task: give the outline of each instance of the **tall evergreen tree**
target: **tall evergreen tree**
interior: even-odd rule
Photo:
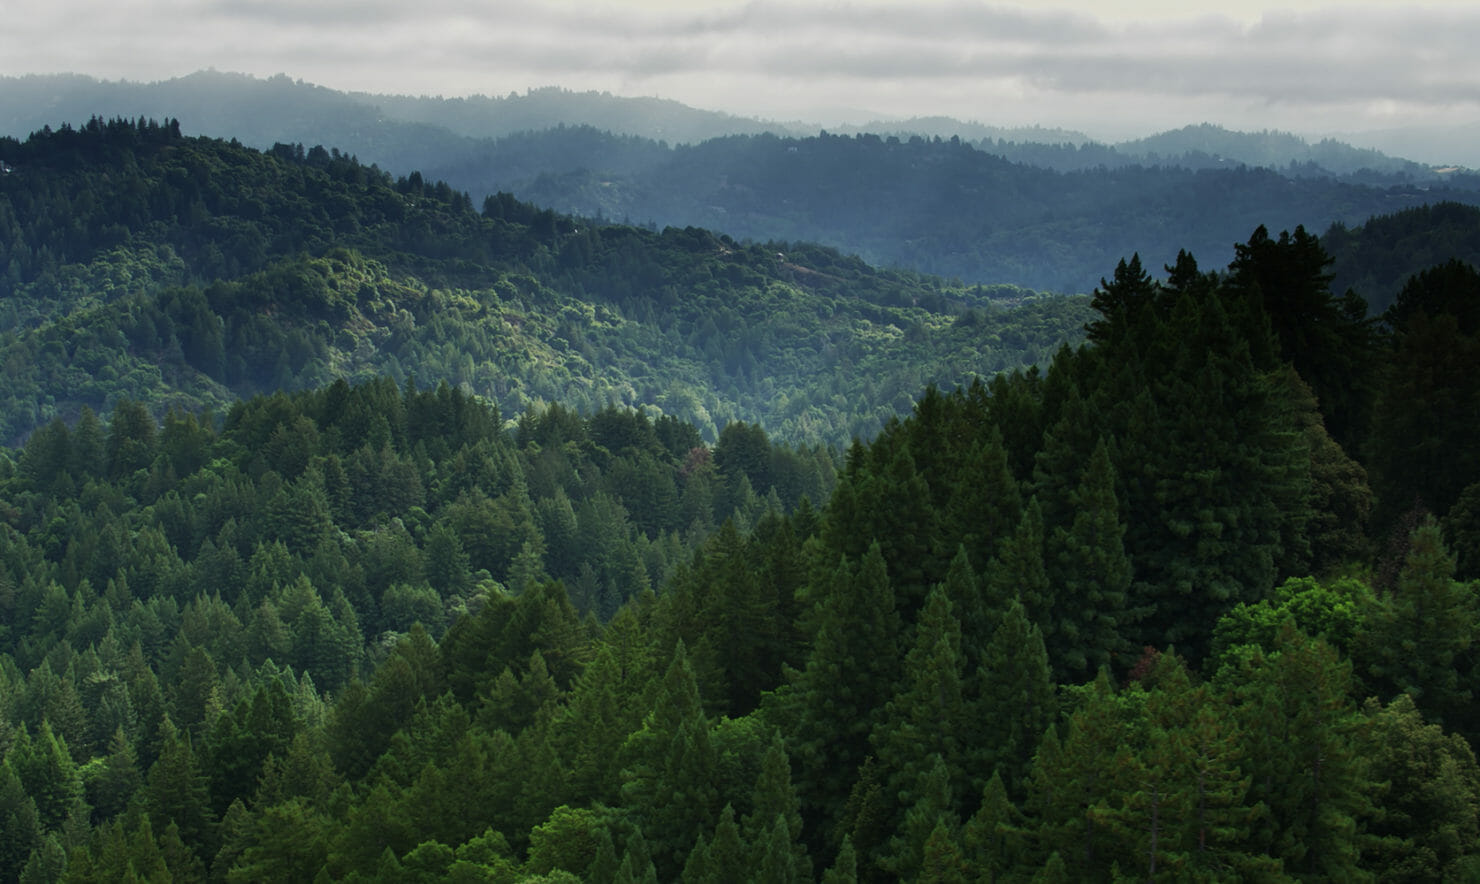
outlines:
[[[1286,872],[1347,880],[1359,875],[1357,821],[1368,813],[1369,779],[1355,739],[1361,722],[1351,700],[1351,669],[1325,641],[1309,638],[1287,623],[1281,630],[1272,653],[1251,645],[1244,648],[1237,663],[1221,669],[1215,686],[1231,706],[1234,720],[1245,737],[1245,769],[1251,780],[1250,800],[1263,803],[1270,813],[1251,831],[1249,845],[1283,861]]]
[[[808,619],[812,647],[804,670],[787,670],[788,684],[778,691],[769,710],[789,737],[798,770],[797,787],[811,831],[828,832],[840,818],[856,774],[870,753],[869,736],[895,689],[900,673],[899,635],[900,619],[880,548],[875,543],[856,566],[844,558],[820,586],[814,584],[816,604]]]
[[[886,774],[887,792],[907,808],[917,797],[915,790],[925,779],[928,764],[943,764],[949,781],[961,782],[965,775],[965,746],[969,736],[967,729],[967,709],[962,686],[963,659],[960,648],[960,627],[944,587],[938,584],[931,592],[914,631],[914,643],[906,658],[899,690],[886,705],[882,718],[869,737],[876,755]]]
[[[640,731],[632,735],[623,753],[628,760],[621,790],[623,805],[640,825],[660,875],[667,879],[678,872],[697,838],[715,824],[719,796],[714,785],[716,759],[695,678],[681,641]]]
[[[1057,616],[1049,653],[1061,681],[1081,681],[1104,665],[1123,664],[1134,639],[1136,621],[1150,612],[1129,607],[1128,594],[1132,580],[1132,566],[1123,544],[1124,531],[1115,490],[1115,472],[1106,441],[1102,438],[1095,446],[1079,484],[1070,497],[1073,515],[1070,525],[1054,529],[1046,557],[1050,581],[1055,587]]]
[[[970,732],[977,736],[969,744],[970,769],[978,780],[989,772],[1006,784],[1012,795],[1025,795],[1029,763],[1047,728],[1057,719],[1058,707],[1047,655],[1039,629],[1028,621],[1022,606],[1014,599],[1009,601],[981,663],[971,677]]]
[[[161,734],[162,746],[159,757],[149,769],[143,794],[145,810],[155,819],[166,825],[171,822],[178,825],[185,843],[203,855],[213,855],[218,845],[215,814],[212,810],[207,782],[189,736],[176,730],[167,717]]]
[[[1378,596],[1375,610],[1367,616],[1355,655],[1368,663],[1368,684],[1386,699],[1407,692],[1428,719],[1473,736],[1480,721],[1471,710],[1472,694],[1464,671],[1471,667],[1469,650],[1474,642],[1480,604],[1474,585],[1454,581],[1455,560],[1445,547],[1439,525],[1429,518],[1413,532],[1404,565],[1393,591]]]

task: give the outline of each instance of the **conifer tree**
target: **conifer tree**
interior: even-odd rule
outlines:
[[[981,567],[992,560],[999,552],[1002,543],[1015,529],[1022,514],[1022,494],[1010,469],[1001,429],[990,422],[964,454],[955,477],[950,483],[951,492],[942,520],[942,544],[955,543],[965,549],[971,561]]]
[[[1115,474],[1107,443],[1102,437],[1095,446],[1078,487],[1070,494],[1071,524],[1054,529],[1046,557],[1050,582],[1054,585],[1058,618],[1049,652],[1060,681],[1081,681],[1101,666],[1124,662],[1135,621],[1148,612],[1128,609],[1127,598],[1133,571],[1122,541],[1124,533],[1115,492]]]
[[[211,807],[208,786],[189,736],[177,730],[167,717],[161,733],[162,745],[159,757],[149,769],[143,793],[145,811],[162,825],[172,822],[178,825],[184,842],[204,855],[213,855],[218,845],[215,816]]]
[[[0,759],[0,877],[12,881],[19,877],[33,850],[40,842],[44,832],[38,817],[35,799],[28,795],[9,758]]]
[[[1406,559],[1393,592],[1378,597],[1376,609],[1368,615],[1355,656],[1367,662],[1369,683],[1386,699],[1407,692],[1429,720],[1472,735],[1480,719],[1470,709],[1471,692],[1461,673],[1476,634],[1476,619],[1480,609],[1474,586],[1454,581],[1455,561],[1445,547],[1439,527],[1431,518],[1419,526],[1412,534]]]
[[[915,790],[932,763],[943,763],[948,780],[960,782],[964,775],[967,712],[962,687],[963,662],[960,647],[960,628],[944,586],[938,584],[930,593],[915,629],[914,645],[906,656],[900,689],[886,705],[882,719],[869,738],[886,773],[887,793],[908,807],[916,798]]]
[[[802,836],[802,819],[797,796],[792,784],[790,763],[781,731],[775,730],[764,754],[751,798],[750,812],[742,818],[742,834],[747,842],[758,847],[764,844],[768,853],[773,846],[784,845],[789,858],[785,865],[795,875],[811,879],[811,865]]]
[[[1012,535],[1002,546],[999,556],[988,564],[983,581],[983,597],[990,610],[1003,610],[1014,597],[1020,601],[1029,617],[1045,634],[1045,640],[1053,632],[1056,599],[1045,566],[1044,550],[1045,532],[1042,510],[1035,497],[1024,508],[1023,515]]]
[[[930,767],[919,771],[919,779],[907,799],[910,803],[894,836],[890,838],[887,850],[878,856],[878,864],[898,880],[913,880],[924,870],[927,857],[927,846],[933,832],[943,825],[953,843],[960,819],[954,814],[949,771],[943,759],[936,753],[929,758]]]
[[[123,812],[143,784],[143,779],[134,746],[120,726],[115,731],[108,745],[108,755],[102,760],[102,764],[85,782],[87,797],[93,808],[94,822],[102,822]]]
[[[1368,724],[1360,738],[1363,753],[1372,765],[1369,774],[1377,784],[1373,798],[1375,812],[1365,825],[1363,867],[1375,872],[1380,880],[1457,880],[1463,877],[1462,866],[1472,861],[1480,815],[1480,771],[1471,748],[1458,734],[1445,734],[1439,726],[1425,722],[1408,694],[1398,694],[1386,707],[1369,698],[1363,712]]]
[[[711,827],[718,811],[714,782],[716,758],[709,737],[709,726],[684,646],[680,641],[653,702],[653,707],[640,731],[632,735],[623,753],[630,760],[623,773],[622,804],[640,825],[657,870],[664,878],[677,874],[698,835]]]
[[[821,884],[854,884],[857,880],[857,859],[851,838],[845,836],[833,864],[825,872]]]
[[[1353,741],[1360,721],[1351,700],[1351,669],[1325,641],[1309,638],[1287,623],[1283,626],[1270,653],[1253,646],[1244,648],[1236,665],[1224,665],[1216,685],[1228,699],[1247,746],[1246,771],[1252,780],[1250,798],[1265,805],[1270,813],[1251,832],[1249,845],[1283,861],[1286,872],[1343,879],[1358,873],[1357,820],[1368,813],[1366,765]]]
[[[900,664],[898,646],[900,620],[880,549],[875,543],[856,567],[844,558],[819,589],[816,606],[809,619],[813,644],[804,670],[787,670],[788,683],[776,696],[778,721],[789,735],[798,772],[797,789],[806,813],[818,822],[818,831],[829,831],[839,821],[857,773],[869,754],[869,735],[898,682]]]
[[[732,805],[726,804],[720,815],[712,838],[705,849],[704,874],[702,880],[715,882],[715,884],[738,884],[751,880],[762,853],[756,850],[757,845],[749,843],[742,838]]]
[[[950,827],[945,820],[939,820],[924,845],[921,869],[915,880],[921,884],[965,884],[969,880],[963,856]]]
[[[1021,814],[1010,799],[1001,776],[995,771],[984,790],[980,806],[963,827],[961,836],[963,853],[969,875],[975,880],[993,884],[1004,878],[1017,862],[1023,837],[1023,828]]]
[[[1137,739],[1135,699],[1118,697],[1105,670],[1101,670],[1079,709],[1069,718],[1062,743],[1053,727],[1047,731],[1034,758],[1027,805],[1038,824],[1038,843],[1041,851],[1060,854],[1069,871],[1086,879],[1104,878],[1122,846],[1115,842],[1102,824],[1105,809],[1117,801],[1127,785],[1120,780],[1117,758],[1123,747]]]
[[[1057,718],[1058,705],[1048,663],[1048,659],[1039,628],[1029,622],[1021,604],[1011,598],[1003,612],[980,666],[972,673],[969,732],[976,736],[969,744],[970,769],[981,776],[990,771],[1004,783],[1013,795],[1026,795],[1027,775],[1032,755],[1050,724]]]
[[[48,834],[41,841],[31,854],[19,877],[19,884],[51,884],[62,879],[67,867],[67,854],[57,834]]]
[[[26,794],[34,801],[38,824],[46,831],[60,831],[69,814],[83,801],[83,781],[63,738],[53,733],[49,721],[43,720],[34,736],[27,736],[24,731],[7,756]]]
[[[1088,340],[1097,343],[1114,343],[1136,325],[1140,313],[1154,304],[1157,286],[1143,267],[1137,252],[1127,262],[1124,258],[1117,264],[1111,281],[1102,280],[1094,293],[1091,305],[1103,317],[1087,326]]]
[[[584,872],[584,880],[597,884],[610,884],[616,875],[619,863],[610,827],[602,826],[594,833],[596,840],[596,851],[591,863]]]
[[[960,625],[960,643],[963,662],[963,675],[971,672],[980,665],[1001,613],[1000,609],[989,609],[966,548],[963,544],[958,549],[947,571],[942,586]]]

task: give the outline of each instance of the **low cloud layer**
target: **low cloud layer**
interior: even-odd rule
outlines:
[[[1191,11],[1168,17],[1108,21],[1071,9],[1032,9],[965,3],[762,1],[708,7],[633,0],[623,3],[342,0],[125,0],[109,5],[57,0],[48,4],[11,4],[0,40],[0,74],[76,72],[112,79],[155,80],[210,67],[265,76],[280,72],[339,89],[444,95],[499,94],[547,85],[674,98],[698,106],[782,118],[844,116],[941,114],[995,124],[1039,124],[1080,128],[1102,137],[1122,137],[1204,120],[1241,128],[1284,128],[1308,134],[1480,120],[1480,10],[1465,5],[1332,7],[1308,12],[1270,12],[1250,21]]]

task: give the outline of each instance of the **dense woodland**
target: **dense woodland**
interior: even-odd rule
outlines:
[[[1302,225],[1314,232],[1444,200],[1480,205],[1480,176],[1453,165],[1480,165],[1468,150],[1456,150],[1442,170],[1327,140],[1311,144],[1284,132],[1236,133],[1206,124],[1120,144],[1095,143],[1080,133],[1038,129],[1007,130],[935,117],[821,131],[815,125],[767,123],[684,107],[677,103],[544,88],[520,95],[451,99],[342,93],[279,76],[267,80],[209,71],[160,83],[103,83],[83,77],[0,78],[0,133],[18,138],[60,119],[83,120],[92,115],[178,116],[186,133],[232,138],[265,150],[277,142],[333,145],[400,177],[419,173],[471,194],[475,204],[500,191],[559,211],[644,225],[707,228],[741,239],[818,242],[887,266],[975,282],[1084,294],[1120,258],[1138,251],[1154,266],[1171,262],[1182,248],[1221,266],[1233,257],[1232,246],[1261,223],[1276,231]],[[1396,294],[1406,276],[1386,289],[1361,291],[1379,309]],[[1475,262],[1480,253],[1445,255]]]
[[[0,138],[0,271],[0,439],[16,441],[56,416],[75,422],[83,405],[105,415],[121,396],[148,402],[158,418],[169,408],[223,410],[240,397],[383,377],[447,382],[490,399],[508,416],[545,402],[592,413],[610,404],[647,408],[695,423],[710,443],[731,420],[760,421],[779,438],[844,445],[853,436],[870,436],[932,383],[947,387],[1045,360],[1089,318],[1088,299],[1045,298],[1011,286],[964,286],[910,273],[881,271],[831,250],[803,244],[747,243],[695,228],[654,230],[579,221],[496,194],[475,211],[469,196],[415,174],[397,179],[333,150],[282,145],[264,153],[217,140],[181,137],[177,124],[93,120],[79,129],[44,130],[23,141]]]
[[[1224,270],[1206,272],[1186,251],[1161,272],[1130,255],[1100,282],[1083,335],[1034,367],[917,393],[912,413],[841,449],[773,441],[761,424],[728,421],[714,434],[671,413],[548,402],[509,412],[459,385],[377,376],[250,396],[210,412],[124,395],[45,420],[0,465],[0,880],[706,881],[1464,880],[1480,876],[1480,722],[1473,713],[1480,578],[1480,272],[1451,260],[1413,274],[1390,309],[1370,317],[1360,297],[1332,291],[1329,256],[1315,236],[1256,228]],[[406,266],[450,289],[528,241],[527,267],[548,259],[534,230],[577,223],[550,213],[525,226],[499,214],[533,209],[497,200],[481,214],[381,181],[364,200],[482,218],[446,257],[385,247],[408,228],[387,222],[284,229],[310,262],[380,261],[391,278]],[[325,183],[307,156],[271,158],[130,125],[168,156],[239,157],[283,177],[282,195]],[[182,277],[157,287],[211,297],[200,267],[216,240],[191,244],[158,212],[144,225],[179,258]],[[343,303],[284,285],[261,314],[317,310],[328,327],[359,322]],[[0,142],[11,177],[64,152]],[[877,309],[929,282],[906,279],[857,298]],[[50,137],[107,141],[105,126]],[[130,146],[113,170],[151,156]],[[698,230],[628,237],[713,237]]]

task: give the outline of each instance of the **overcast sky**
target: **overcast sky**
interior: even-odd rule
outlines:
[[[1409,126],[1480,122],[1480,2],[1444,0],[1420,6],[1394,2],[1252,2],[1237,12],[1207,0],[1108,2],[1045,0],[1028,5],[933,0],[757,0],[753,2],[452,0],[0,0],[0,74],[78,72],[109,79],[160,80],[207,68],[266,76],[278,73],[343,90],[441,95],[500,94],[548,85],[673,98],[698,107],[837,125],[876,116],[947,115],[989,124],[1062,126],[1112,140],[1205,121],[1242,129],[1279,128],[1310,136]]]

